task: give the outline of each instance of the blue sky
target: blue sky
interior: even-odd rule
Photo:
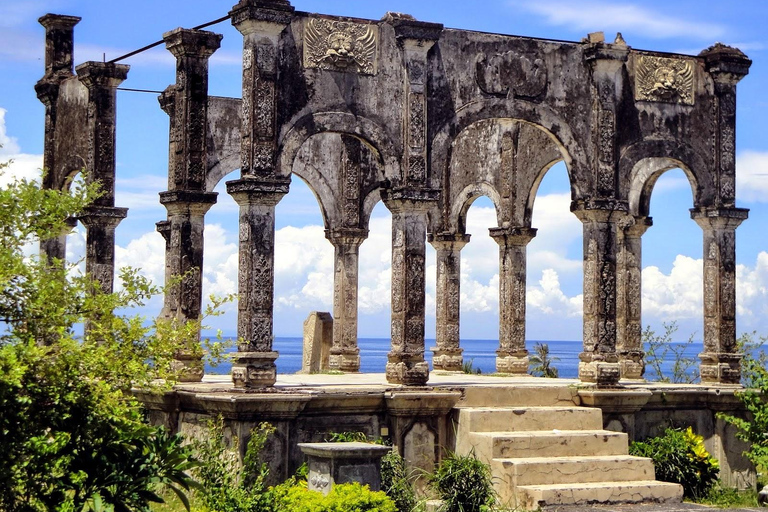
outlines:
[[[768,221],[768,139],[766,135],[768,68],[768,4],[763,0],[723,1],[604,1],[553,0],[534,2],[519,0],[456,1],[294,0],[296,10],[379,19],[388,11],[406,12],[421,20],[443,23],[447,27],[576,41],[590,32],[605,31],[608,40],[619,30],[632,48],[695,54],[717,41],[740,47],[754,62],[750,74],[738,85],[737,168],[739,206],[751,208],[750,218],[737,230],[738,329],[768,333],[768,244],[764,234]],[[36,18],[48,12],[76,15],[84,18],[75,29],[76,62],[113,58],[160,39],[164,32],[179,26],[191,27],[226,15],[232,3],[171,0],[162,1],[6,0],[0,3],[0,144],[0,159],[14,158],[13,175],[33,176],[42,163],[43,109],[32,88],[43,73],[43,31]],[[154,223],[166,217],[156,193],[166,189],[168,121],[154,94],[118,92],[118,180],[117,205],[130,207],[129,217],[118,227],[118,264],[138,266],[161,284],[163,273],[163,240],[154,230]],[[643,238],[643,323],[658,328],[663,321],[678,320],[681,338],[701,334],[701,230],[690,218],[691,190],[681,170],[672,170],[659,179],[652,197],[651,212],[655,224]],[[570,212],[566,171],[561,163],[548,172],[536,198],[533,225],[540,233],[529,246],[528,291],[528,339],[581,340],[582,226]],[[278,205],[275,334],[280,336],[301,334],[301,322],[311,310],[331,310],[333,249],[323,236],[319,209],[311,191],[296,177],[289,195]],[[490,201],[479,199],[470,210],[467,231],[474,236],[462,253],[462,338],[495,339],[498,331],[498,248],[486,233],[495,223]],[[374,211],[370,237],[361,248],[360,305],[360,337],[389,336],[389,213],[380,203]],[[234,293],[237,267],[236,205],[221,189],[218,203],[206,217],[205,293]],[[240,97],[240,35],[227,21],[210,29],[224,34],[222,47],[211,60],[210,94]],[[159,91],[174,82],[174,61],[163,46],[124,61],[132,67],[124,87]],[[427,338],[434,337],[434,251],[428,251]],[[81,230],[69,237],[69,257],[74,261],[83,256],[83,235]],[[213,324],[229,332],[235,329],[235,307]],[[150,317],[160,310],[158,299],[142,312]]]

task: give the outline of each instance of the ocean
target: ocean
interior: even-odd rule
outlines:
[[[582,343],[578,341],[540,341],[549,346],[549,353],[553,361],[552,365],[558,369],[560,378],[576,378],[578,374],[578,355],[582,349]],[[361,373],[384,373],[391,340],[382,338],[360,338],[358,342],[361,360]],[[464,362],[472,362],[473,368],[480,369],[482,373],[495,373],[495,352],[498,347],[498,340],[462,340]],[[277,337],[272,348],[280,354],[276,362],[278,374],[288,374],[300,371],[302,364],[302,348],[303,342],[301,337]],[[683,352],[683,357],[695,359],[694,369],[698,367],[698,355],[702,350],[702,343],[695,341],[691,343],[683,342],[671,344]],[[206,374],[229,374],[232,365],[227,362],[214,368],[206,367]],[[431,368],[432,354],[429,348],[435,345],[435,340],[426,340],[426,348],[425,357]],[[670,354],[670,360],[663,361],[662,368],[663,373],[670,373],[674,362]],[[646,368],[646,378],[656,380],[650,367]],[[529,340],[526,346],[531,353],[537,340]]]

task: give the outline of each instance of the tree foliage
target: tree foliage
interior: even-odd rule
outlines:
[[[534,347],[534,353],[530,357],[531,375],[536,376],[550,378],[558,378],[559,374],[558,370],[553,364],[554,362],[559,361],[559,358],[550,356],[548,344],[537,342]]]

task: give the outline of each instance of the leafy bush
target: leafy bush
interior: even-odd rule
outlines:
[[[373,491],[359,483],[349,483],[334,485],[329,494],[325,496],[317,491],[312,491],[308,489],[305,481],[287,486],[279,486],[274,490],[275,506],[276,512],[398,512],[395,503],[382,491]]]
[[[272,498],[266,482],[269,471],[267,464],[261,461],[260,454],[269,436],[276,429],[268,423],[261,423],[252,431],[246,450],[242,465],[239,461],[237,444],[229,449],[224,442],[223,419],[219,417],[215,420],[210,421],[206,438],[193,442],[193,447],[200,465],[196,473],[200,483],[200,499],[209,510],[216,512],[272,512]]]
[[[405,459],[394,449],[381,459],[381,480],[382,490],[391,498],[399,512],[409,512],[416,506],[416,499],[413,487],[413,476],[408,470]]]
[[[704,497],[717,481],[719,470],[719,465],[716,459],[712,458],[704,446],[703,436],[694,434],[690,427],[685,430],[675,429],[666,429],[663,436],[650,438],[642,442],[633,442],[630,446],[630,455],[652,458],[657,479],[668,482],[678,483],[682,485],[684,490],[684,496],[696,499]]]
[[[481,461],[472,452],[467,455],[460,455],[452,453],[442,460],[434,474],[430,476],[430,483],[444,503],[442,511],[447,512],[477,512],[489,510],[491,506],[495,503],[496,497],[492,482],[490,467]]]
[[[344,432],[332,432],[328,434],[326,438],[326,442],[361,442],[365,443],[370,442],[367,435],[363,432],[359,431],[346,431]]]
[[[559,360],[559,358],[550,356],[548,344],[537,342],[534,347],[534,354],[530,356],[531,371],[531,375],[549,378],[557,378],[559,373],[557,368],[553,366],[553,363]]]

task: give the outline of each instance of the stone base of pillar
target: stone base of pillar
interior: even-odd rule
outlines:
[[[579,371],[578,369],[579,380],[584,383],[595,384],[599,387],[617,387],[620,379],[621,373],[620,365],[618,359],[615,355],[609,360],[606,358],[598,358],[590,354],[581,353],[580,356]]]
[[[741,380],[741,365],[742,355],[729,353],[700,353],[699,357],[701,361],[700,368],[701,383],[714,383],[739,385]]]
[[[192,354],[178,353],[174,357],[174,361],[171,362],[171,370],[176,376],[178,382],[201,382],[204,375],[204,365],[201,357]]]
[[[432,347],[429,349],[433,352],[433,357],[432,361],[434,370],[456,372],[461,372],[463,369],[463,349],[459,348],[455,349],[441,349],[437,347]]]
[[[386,378],[388,383],[412,386],[425,386],[429,378],[429,367],[427,362],[422,357],[417,360],[413,360],[414,358],[407,358],[401,355],[394,355],[390,353],[388,357],[389,360],[386,366]]]
[[[275,361],[279,354],[273,351],[271,352],[238,352],[234,359],[232,370],[232,379],[235,387],[247,389],[271,387],[275,384],[277,375]]]
[[[359,348],[354,351],[335,353],[332,349],[329,360],[329,369],[340,371],[347,373],[359,373],[361,363],[359,353]]]
[[[529,365],[529,355],[528,351],[515,352],[497,351],[496,364],[496,372],[501,373],[515,375],[528,375]]]
[[[643,352],[628,352],[624,353],[619,353],[620,379],[625,380],[644,381],[643,376],[645,368]]]

